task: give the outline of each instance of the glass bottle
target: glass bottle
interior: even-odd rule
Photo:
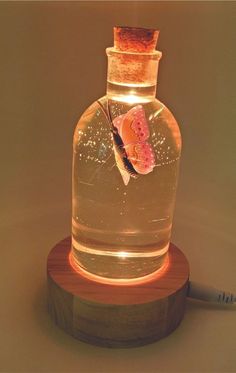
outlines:
[[[140,28],[114,27],[114,47],[106,49],[108,64],[107,93],[91,105],[82,115],[75,129],[73,144],[73,178],[72,235],[71,263],[76,268],[83,271],[85,275],[97,281],[116,283],[130,283],[147,278],[167,263],[176,190],[181,147],[181,136],[177,122],[165,105],[155,98],[158,66],[162,54],[155,49],[159,31]]]

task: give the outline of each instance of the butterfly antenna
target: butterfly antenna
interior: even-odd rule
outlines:
[[[114,127],[113,123],[110,109],[109,100],[107,100],[107,110],[109,117],[111,123],[113,127]]]
[[[108,122],[112,128],[113,131],[114,129],[114,125],[111,118],[111,114],[109,104],[107,100],[107,111],[104,107],[102,103],[101,103],[98,99],[97,102],[105,116]]]

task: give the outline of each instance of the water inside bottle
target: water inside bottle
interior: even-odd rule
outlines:
[[[136,105],[142,105],[148,123],[150,134],[148,141],[151,145],[155,155],[155,165],[152,172],[135,178],[131,176],[126,186],[117,165],[114,152],[114,141],[110,125],[100,105],[96,102],[87,109],[81,118],[75,130],[73,152],[73,192],[72,243],[72,259],[74,264],[79,266],[89,273],[98,276],[102,279],[109,279],[115,282],[122,279],[127,281],[149,275],[163,266],[166,260],[170,238],[177,182],[181,143],[178,125],[169,110],[159,101],[124,102],[118,99],[109,100],[110,115],[115,118],[127,112]],[[107,104],[107,98],[103,97],[100,101],[105,109]]]

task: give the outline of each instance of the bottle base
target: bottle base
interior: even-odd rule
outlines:
[[[169,243],[163,248],[156,251],[144,253],[119,251],[115,252],[111,252],[92,249],[80,245],[72,239],[72,248],[70,258],[71,264],[75,270],[82,273],[86,277],[98,282],[107,283],[121,284],[122,282],[127,283],[133,283],[137,281],[149,280],[149,278],[154,273],[163,268],[167,264],[168,258],[167,254]]]

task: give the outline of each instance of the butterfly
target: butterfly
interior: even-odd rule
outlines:
[[[113,119],[112,124],[113,124],[112,129],[114,144],[114,151],[116,163],[125,185],[128,185],[131,177],[137,178],[139,174],[145,175],[153,171],[155,164],[155,155],[151,144],[147,141],[150,136],[150,134],[147,120],[146,120],[144,108],[140,105],[137,105],[129,110],[126,114],[121,115]]]

